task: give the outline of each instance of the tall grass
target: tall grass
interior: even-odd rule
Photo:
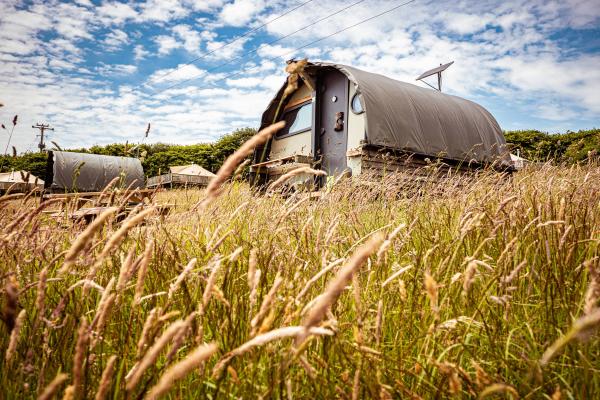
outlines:
[[[245,183],[236,182],[222,185],[219,197],[193,211],[205,194],[196,190],[162,192],[154,202],[177,204],[168,217],[138,210],[122,223],[117,223],[112,209],[94,226],[50,217],[30,198],[26,202],[0,201],[0,278],[2,302],[0,388],[2,398],[49,398],[66,394],[78,398],[256,398],[403,398],[468,397],[591,398],[600,395],[600,343],[595,333],[599,322],[600,167],[594,165],[563,167],[546,165],[504,177],[492,172],[414,186],[392,175],[375,181],[343,180],[318,197],[255,195]]]

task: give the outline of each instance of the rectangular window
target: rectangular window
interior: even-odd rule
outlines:
[[[313,107],[312,102],[308,102],[290,109],[284,112],[282,120],[286,121],[286,126],[276,133],[276,138],[280,138],[289,136],[310,130],[312,125],[312,109]]]

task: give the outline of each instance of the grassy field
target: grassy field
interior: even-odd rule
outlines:
[[[544,166],[521,171],[508,179],[487,171],[474,178],[452,178],[443,183],[409,187],[388,178],[380,182],[342,181],[318,198],[253,195],[245,182],[228,183],[222,195],[201,211],[191,208],[205,195],[200,190],[161,192],[153,201],[177,204],[170,216],[159,218],[150,206],[133,212],[125,221],[117,223],[111,210],[88,226],[49,218],[37,202],[0,202],[1,351],[0,398],[23,398],[231,398],[479,398],[583,399],[600,396],[600,342],[594,331],[600,323],[600,273],[598,244],[600,239],[600,168],[594,165],[566,167]]]

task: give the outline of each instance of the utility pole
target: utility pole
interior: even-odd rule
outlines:
[[[44,124],[37,123],[37,124],[32,126],[32,128],[41,130],[40,131],[40,135],[36,135],[40,137],[40,141],[38,145],[38,147],[40,150],[40,152],[43,152],[46,146],[44,142],[44,133],[47,129],[48,130],[54,131],[54,128],[51,128],[49,124]]]

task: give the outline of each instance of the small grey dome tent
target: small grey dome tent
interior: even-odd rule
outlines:
[[[481,106],[471,101],[340,64],[324,63],[308,63],[304,71],[303,80],[297,90],[280,104],[286,84],[283,85],[262,116],[261,128],[279,120],[286,120],[286,127],[275,136],[265,148],[256,150],[253,171],[270,177],[279,175],[302,163],[317,164],[330,175],[337,175],[350,169],[353,175],[361,173],[365,166],[365,151],[389,150],[422,158],[438,158],[455,165],[462,164],[472,166],[492,165],[505,169],[510,168],[509,154],[502,131],[493,116]]]

